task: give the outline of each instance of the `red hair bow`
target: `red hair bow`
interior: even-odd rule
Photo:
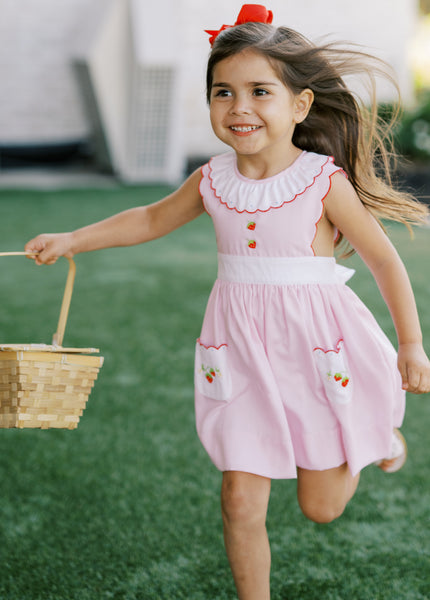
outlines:
[[[249,22],[254,22],[271,24],[273,19],[273,15],[272,11],[266,9],[263,5],[251,4],[244,4],[242,7],[234,25],[224,25],[218,30],[206,30],[204,31],[210,35],[209,41],[212,46],[218,35],[226,29]]]

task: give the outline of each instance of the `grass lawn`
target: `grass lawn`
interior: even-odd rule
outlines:
[[[215,240],[209,218],[204,216],[169,236],[143,247],[109,250],[77,256],[77,278],[64,344],[100,347],[106,360],[77,431],[1,430],[0,435],[0,600],[223,600],[236,598],[223,548],[218,495],[221,477],[203,451],[195,433],[193,409],[193,355],[206,301],[216,270]],[[268,524],[273,553],[273,600],[422,600],[430,598],[429,398],[410,396],[404,429],[410,452],[407,467],[396,475],[385,475],[372,466],[364,471],[358,492],[342,518],[326,527],[306,521],[297,507],[294,481],[276,481],[273,485]],[[48,192],[2,191],[0,202],[0,251],[20,250],[26,240],[40,232],[72,229],[138,204],[150,202],[167,193],[164,187]],[[54,267],[37,269],[25,258],[0,258],[0,342],[49,342],[55,328],[68,263],[62,259]],[[429,269],[430,229],[419,229],[412,244],[405,229],[392,225],[391,236],[406,263],[414,285],[427,344],[430,352]],[[358,270],[350,284],[370,307],[394,342],[394,334],[387,311],[372,280],[357,258],[347,261]]]

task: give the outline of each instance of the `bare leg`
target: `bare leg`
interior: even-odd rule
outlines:
[[[236,471],[223,472],[223,479],[221,496],[225,546],[238,594],[239,600],[270,600],[270,550],[266,527],[266,519],[271,483],[270,479],[248,473]]]
[[[299,504],[305,516],[311,520],[320,523],[327,523],[332,521],[342,514],[347,504],[354,494],[358,485],[360,473],[353,477],[350,472],[346,463],[339,467],[322,471],[307,470],[298,468],[298,480],[297,491]]]

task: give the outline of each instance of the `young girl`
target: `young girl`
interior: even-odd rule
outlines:
[[[223,472],[222,504],[225,544],[240,600],[269,599],[270,552],[265,524],[271,478],[297,478],[298,500],[303,513],[315,522],[329,522],[340,515],[356,490],[361,469],[377,461],[384,470],[396,471],[405,461],[406,447],[398,429],[403,419],[405,390],[419,394],[430,391],[430,363],[424,352],[414,297],[404,266],[376,217],[419,223],[427,219],[427,208],[391,188],[379,174],[388,167],[387,154],[371,121],[367,130],[363,112],[340,76],[359,69],[364,56],[356,52],[316,46],[291,29],[271,26],[272,14],[260,5],[245,5],[235,25],[210,32],[213,46],[207,70],[207,92],[213,132],[233,150],[214,158],[188,178],[176,192],[154,204],[125,211],[106,220],[69,233],[40,235],[26,244],[27,252],[39,252],[36,263],[54,264],[58,257],[114,246],[140,244],[164,235],[206,212],[212,217],[217,236],[219,268],[195,351],[196,417],[198,434],[215,465]],[[397,355],[368,310],[345,284],[352,272],[337,265],[332,253],[343,237],[358,252],[370,269],[392,314],[398,337]]]

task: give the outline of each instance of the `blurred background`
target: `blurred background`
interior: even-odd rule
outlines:
[[[0,430],[0,600],[225,600],[235,593],[223,547],[219,497],[220,476],[207,457],[195,433],[193,410],[193,348],[216,272],[216,240],[208,214],[148,245],[81,254],[64,345],[78,347],[99,347],[106,360],[77,431]],[[131,207],[153,202],[168,194],[189,170],[223,149],[210,130],[204,83],[209,44],[205,29],[216,29],[235,21],[243,0],[0,0],[0,250],[21,250],[26,241],[42,231],[69,231]],[[331,600],[338,598],[393,600],[430,599],[428,525],[430,521],[428,441],[430,401],[410,395],[404,429],[409,446],[408,466],[393,478],[371,467],[363,472],[358,494],[342,519],[326,528],[306,520],[298,509],[294,482],[273,483],[268,525],[273,550],[273,600]],[[275,15],[275,24],[287,24],[312,38],[358,42],[393,65],[400,83],[405,111],[395,136],[398,147],[408,158],[407,183],[419,197],[430,199],[430,0],[264,0]],[[21,257],[0,260],[1,303],[0,343],[49,343],[58,317],[67,261],[42,270]],[[430,350],[429,227],[416,228],[414,244],[405,228],[392,223],[389,234],[404,261],[413,282],[428,354]],[[358,272],[350,285],[371,309],[394,344],[396,335],[391,318],[371,274],[356,255],[347,263]],[[381,116],[390,112],[393,97],[385,87],[380,93]]]
[[[210,130],[204,95],[205,64],[210,48],[204,30],[235,22],[243,0],[157,0],[60,0],[0,0],[0,79],[3,85],[0,100],[0,176],[12,169],[58,167],[97,173],[110,173],[127,183],[160,182],[176,183],[192,165],[223,149]],[[421,160],[430,159],[430,0],[364,0],[357,2],[306,0],[272,0],[269,4],[275,15],[275,24],[285,24],[300,31],[312,39],[349,40],[360,44],[392,65],[397,75],[406,111],[399,136],[402,151]],[[393,99],[390,90],[382,89],[380,101],[387,104]]]
[[[24,178],[29,169],[60,169],[73,173],[110,174],[125,183],[163,182],[176,184],[191,168],[224,148],[211,132],[204,92],[205,65],[209,50],[208,37],[203,30],[234,22],[243,0],[150,0],[0,0],[0,79],[2,83],[0,102],[0,180],[11,176]],[[430,161],[430,0],[363,0],[357,3],[338,0],[269,0],[268,5],[276,15],[273,23],[293,27],[313,39],[346,40],[358,43],[393,66],[400,84],[405,113],[398,131],[398,142],[401,152],[422,162]],[[392,91],[382,88],[379,100],[385,105],[393,100]]]

